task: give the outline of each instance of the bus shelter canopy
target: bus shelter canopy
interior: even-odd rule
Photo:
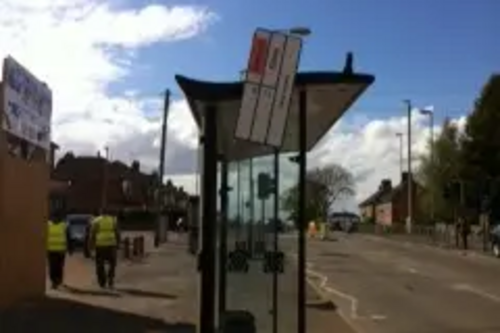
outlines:
[[[280,150],[281,153],[293,153],[299,151],[299,90],[305,89],[307,96],[307,147],[308,151],[312,149],[375,80],[374,75],[344,72],[302,72],[297,74],[283,144]],[[176,75],[176,80],[185,95],[198,128],[201,129],[204,113],[212,106],[217,109],[218,143],[219,153],[224,155],[228,161],[236,161],[268,155],[273,153],[273,148],[245,141],[235,139],[234,134],[243,92],[244,82],[209,82],[196,80],[180,75]]]

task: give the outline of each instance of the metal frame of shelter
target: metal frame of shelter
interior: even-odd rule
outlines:
[[[280,153],[298,153],[297,160],[299,168],[299,187],[298,222],[305,226],[305,211],[306,155],[376,79],[373,75],[354,73],[352,67],[352,55],[349,53],[343,72],[305,72],[296,74],[293,95],[290,108],[290,116],[296,115],[294,121],[288,120],[283,147],[279,150],[234,139],[233,135],[243,91],[243,82],[220,83],[197,81],[177,74],[176,81],[186,96],[193,116],[200,130],[202,151],[201,187],[200,250],[199,254],[200,286],[200,302],[199,333],[212,333],[217,331],[217,320],[226,310],[226,290],[228,199],[228,178],[227,163],[274,154],[274,173],[278,176],[279,168],[278,158]],[[298,322],[297,333],[306,333],[306,263],[305,230],[300,227],[298,239],[298,303],[297,312]],[[220,228],[217,228],[217,198],[220,194]],[[278,177],[275,177],[275,200],[278,200]],[[221,162],[221,174],[218,178],[218,162]],[[220,193],[218,190],[218,179],[220,179]],[[273,214],[278,215],[277,205]],[[277,241],[277,229],[273,232]],[[277,331],[275,319],[273,331]],[[216,272],[218,260],[220,271]]]

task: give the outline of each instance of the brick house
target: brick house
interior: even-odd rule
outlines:
[[[71,153],[67,153],[57,163],[53,172],[53,180],[69,184],[66,191],[67,207],[68,211],[82,213],[96,213],[103,204],[112,209],[127,210],[143,210],[152,209],[154,204],[154,190],[157,180],[155,175],[148,174],[141,172],[139,162],[135,161],[129,166],[119,161],[110,161],[100,156],[75,156]]]
[[[408,211],[408,193],[409,177],[407,172],[403,172],[401,182],[393,188],[391,180],[387,179],[382,180],[377,191],[370,196],[365,200],[359,204],[362,218],[371,220],[378,224],[386,225],[403,224],[407,217]],[[418,197],[421,191],[421,186],[413,180],[412,183],[414,219],[418,218]]]

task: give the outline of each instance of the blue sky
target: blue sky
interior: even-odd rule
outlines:
[[[500,2],[492,0],[460,1],[358,0],[294,0],[254,1],[215,0],[211,1],[159,1],[164,5],[183,4],[206,6],[219,16],[218,20],[203,36],[175,43],[156,45],[140,50],[138,60],[147,65],[140,71],[136,71],[127,81],[113,86],[115,91],[127,88],[140,89],[146,94],[162,90],[164,86],[169,86],[178,91],[173,80],[174,74],[181,73],[194,77],[215,80],[236,79],[238,70],[245,66],[252,32],[256,27],[283,28],[300,25],[310,27],[314,33],[307,39],[302,58],[301,69],[324,69],[337,70],[341,68],[347,51],[355,52],[356,70],[376,74],[377,82],[356,106],[355,111],[360,112],[365,116],[378,118],[401,114],[404,109],[401,100],[410,97],[417,106],[435,105],[437,117],[462,115],[469,110],[480,88],[490,74],[500,67],[500,44],[494,42],[493,31],[500,31],[500,21],[496,20],[500,9]],[[139,7],[151,2],[138,0],[132,4]]]
[[[311,161],[320,165],[334,163],[342,165],[357,177],[358,199],[362,199],[376,188],[383,177],[399,183],[399,142],[394,134],[406,131],[405,107],[401,100],[411,98],[417,107],[434,106],[438,124],[444,116],[449,116],[463,125],[463,116],[470,110],[481,87],[500,64],[500,46],[493,34],[500,31],[500,23],[496,19],[500,10],[500,0],[455,1],[449,0],[294,0],[195,0],[189,1],[169,0],[43,0],[0,0],[0,27],[2,31],[1,56],[11,55],[50,85],[54,95],[53,138],[62,148],[62,152],[70,150],[78,154],[94,154],[108,145],[113,158],[125,161],[140,160],[147,171],[158,167],[160,124],[160,93],[167,87],[173,90],[177,100],[170,115],[166,163],[168,176],[192,189],[195,177],[197,132],[186,104],[174,80],[174,74],[183,74],[196,78],[219,81],[237,80],[239,71],[246,66],[252,34],[257,27],[284,29],[296,26],[308,26],[314,33],[306,39],[301,66],[303,70],[342,70],[347,51],[355,52],[355,69],[377,76],[376,82],[346,116],[347,120],[337,125],[311,155]],[[413,117],[412,144],[416,155],[426,152],[429,133],[427,118]],[[137,95],[125,93],[131,91],[141,93]]]

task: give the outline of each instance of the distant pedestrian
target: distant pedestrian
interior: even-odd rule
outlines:
[[[91,230],[91,242],[92,246],[95,250],[95,264],[97,280],[101,288],[113,288],[117,262],[117,249],[120,242],[120,233],[116,217],[111,215],[110,210],[103,210],[101,214],[93,220]]]
[[[56,210],[53,214],[51,218],[47,223],[47,253],[48,271],[52,289],[57,289],[64,283],[64,273],[66,253],[72,253],[72,249],[71,238],[69,234],[69,230],[64,220],[64,214],[62,210]]]
[[[462,219],[461,228],[460,232],[462,243],[463,248],[464,250],[468,250],[468,239],[470,232],[470,224],[469,224],[467,219],[463,218]]]

